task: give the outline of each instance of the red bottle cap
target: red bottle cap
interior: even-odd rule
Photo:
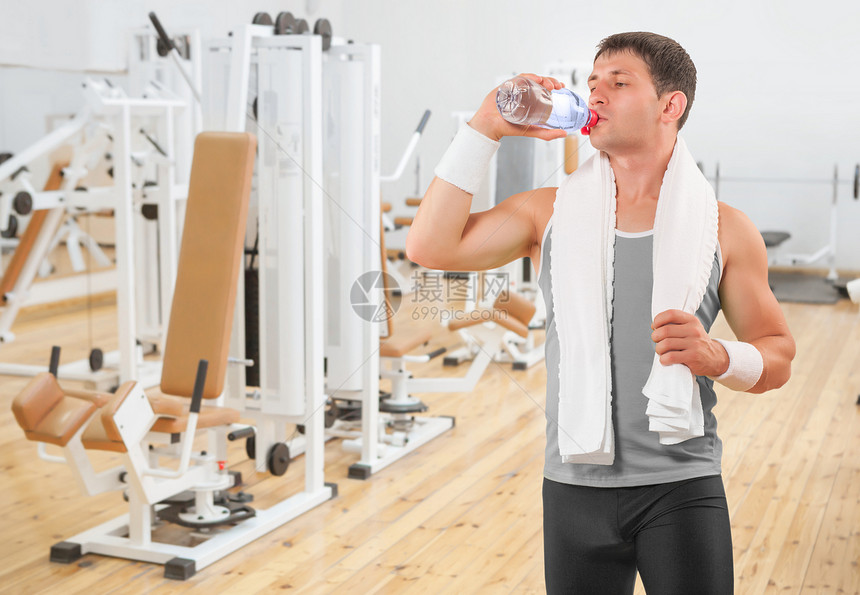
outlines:
[[[584,135],[589,135],[591,127],[597,124],[598,119],[598,115],[594,112],[590,110],[590,118],[586,126],[581,129],[581,133]]]

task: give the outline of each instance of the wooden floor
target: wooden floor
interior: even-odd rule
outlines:
[[[343,452],[337,440],[326,445],[326,481],[338,483],[339,496],[206,568],[185,583],[164,579],[161,566],[89,555],[68,566],[48,562],[50,545],[125,512],[120,494],[81,496],[67,467],[38,460],[34,443],[25,440],[11,413],[10,404],[27,379],[0,377],[0,465],[3,487],[0,491],[0,593],[261,593],[286,591],[308,593],[540,593],[544,591],[541,503],[546,372],[543,363],[526,372],[492,364],[472,394],[424,394],[432,415],[455,415],[457,427],[366,481],[347,479],[347,468],[358,456]],[[724,443],[723,474],[732,518],[736,593],[860,593],[860,408],[855,403],[860,387],[860,315],[857,307],[844,300],[835,306],[789,305],[783,306],[799,348],[792,379],[784,388],[765,395],[736,394],[718,386],[718,431]],[[92,343],[107,350],[115,345],[113,303],[102,300],[89,309],[69,308],[61,312],[32,312],[18,318],[15,343],[0,346],[0,361],[46,364],[51,343],[63,345],[63,361],[85,357]],[[241,470],[258,507],[264,508],[302,489],[302,458],[294,462],[285,476],[278,478],[255,472],[240,443],[231,446],[231,468]],[[415,304],[406,297],[396,318],[397,324],[414,324],[409,315]],[[455,345],[457,339],[440,330],[430,347]],[[454,373],[437,361],[415,375]],[[714,336],[731,336],[722,317],[713,330]],[[106,454],[98,463],[107,466],[113,459]]]

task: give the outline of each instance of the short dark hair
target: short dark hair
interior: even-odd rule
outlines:
[[[603,54],[610,55],[619,52],[628,51],[642,59],[648,66],[658,98],[669,92],[680,91],[684,93],[687,99],[686,110],[678,121],[678,130],[682,127],[686,121],[695,97],[696,81],[696,68],[691,58],[681,45],[667,37],[648,32],[629,32],[611,35],[603,39],[598,45],[595,60]]]

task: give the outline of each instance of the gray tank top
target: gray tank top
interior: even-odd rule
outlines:
[[[655,351],[651,337],[652,248],[654,234],[616,234],[615,253],[615,273],[611,348],[612,388],[612,418],[615,442],[615,460],[613,465],[597,465],[561,463],[557,440],[559,343],[554,319],[550,267],[552,224],[550,220],[541,251],[538,280],[546,305],[546,358],[547,380],[546,397],[547,437],[544,474],[547,479],[562,483],[599,487],[626,487],[670,482],[721,473],[722,442],[717,435],[717,423],[712,411],[716,401],[712,380],[706,377],[697,377],[701,395],[704,417],[704,436],[687,440],[675,445],[660,445],[658,433],[648,430],[647,399],[641,391],[649,375]],[[718,291],[721,274],[719,246],[710,279],[702,304],[696,314],[707,332],[721,309]]]

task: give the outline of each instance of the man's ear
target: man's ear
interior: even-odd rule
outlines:
[[[677,122],[685,112],[687,105],[687,99],[685,94],[679,90],[665,94],[664,99],[664,106],[662,118],[664,122]]]

